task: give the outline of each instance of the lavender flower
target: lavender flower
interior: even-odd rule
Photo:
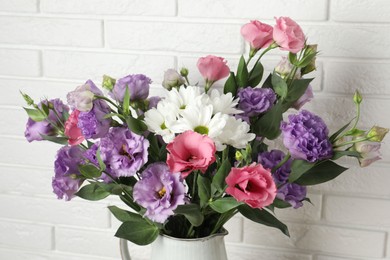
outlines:
[[[68,93],[67,95],[67,99],[68,103],[72,109],[76,109],[82,112],[88,112],[92,109],[93,105],[94,95],[97,95],[102,96],[103,94],[96,86],[91,80],[87,80],[84,84],[78,87],[73,91]]]
[[[256,88],[246,87],[248,88],[241,89],[238,93],[239,101],[238,108],[243,111],[244,111],[243,115],[251,117],[256,116],[260,114],[265,112],[271,108],[276,100],[276,96],[273,90],[269,88]]]
[[[93,108],[88,112],[80,112],[78,119],[78,126],[81,130],[83,135],[86,139],[90,138],[95,139],[103,137],[107,134],[110,127],[111,119],[109,118],[103,118],[106,114],[110,113],[110,108],[105,101],[101,100],[94,100],[93,103]]]
[[[149,101],[148,106],[148,110],[152,109],[153,108],[157,108],[157,104],[162,100],[161,97],[157,96],[153,96],[149,98],[148,101]]]
[[[117,127],[118,128],[111,128],[106,136],[106,137],[100,139],[100,146],[101,158],[107,167],[106,171],[114,177],[127,176],[132,176],[148,161],[148,154],[147,150],[149,146],[149,141],[142,136],[132,133],[129,129]]]
[[[58,152],[54,164],[55,171],[55,175],[52,180],[53,192],[57,195],[58,199],[64,198],[68,201],[72,199],[82,183],[84,179],[77,178],[80,174],[78,166],[83,163],[83,151],[80,147],[76,146],[63,146]]]
[[[48,101],[53,105],[54,109],[59,114],[60,120],[51,108],[47,119],[37,122],[29,118],[26,125],[25,136],[29,143],[30,142],[35,141],[39,141],[43,140],[42,135],[46,135],[53,136],[57,135],[57,131],[54,126],[50,122],[60,126],[59,121],[65,122],[66,121],[64,113],[68,114],[69,107],[63,104],[63,102],[59,99],[53,99]],[[37,106],[42,107],[42,103],[47,104],[46,100],[39,103]]]
[[[305,186],[301,186],[297,184],[293,183],[287,183],[278,189],[278,191],[276,197],[287,202],[293,206],[296,209],[304,205],[302,202],[306,197],[307,190]]]
[[[135,184],[133,193],[134,199],[138,204],[146,208],[145,216],[155,222],[164,223],[168,218],[170,216],[174,214],[173,210],[179,205],[185,204],[185,188],[180,172],[174,173],[170,172],[168,166],[164,163],[155,163],[150,165],[143,171],[141,179]]]
[[[313,91],[311,85],[309,85],[306,90],[304,94],[297,100],[296,100],[292,106],[294,108],[297,110],[299,110],[302,106],[308,102],[310,102],[314,97]]]
[[[276,166],[284,159],[285,155],[282,151],[278,150],[272,150],[269,152],[264,152],[258,155],[258,162],[262,164],[264,168],[272,169]],[[291,172],[291,168],[292,160],[290,159],[285,163],[273,173],[273,177],[277,185],[282,184],[286,182]]]
[[[289,151],[293,159],[302,159],[310,162],[314,162],[319,160],[331,158],[333,153],[332,146],[328,138],[328,128],[322,119],[308,111],[303,110],[296,115],[289,115],[289,122],[281,122],[281,128],[283,135],[283,142],[285,146]]]
[[[134,75],[129,75],[123,78],[117,80],[115,86],[109,94],[112,98],[120,102],[123,102],[124,97],[127,86],[129,91],[131,101],[139,100],[143,100],[147,98],[149,94],[149,88],[150,88],[149,84],[151,83],[151,79],[146,76],[142,74],[136,74]]]

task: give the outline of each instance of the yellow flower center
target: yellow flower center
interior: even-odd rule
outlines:
[[[166,193],[166,190],[164,186],[163,188],[158,191],[158,194],[161,199]]]

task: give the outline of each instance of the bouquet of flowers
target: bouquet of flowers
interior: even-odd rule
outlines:
[[[310,201],[306,194],[306,186],[318,184],[332,180],[347,169],[334,162],[343,156],[354,157],[363,168],[380,158],[380,144],[389,129],[374,126],[369,130],[358,129],[362,96],[357,91],[353,98],[357,111],[356,117],[331,135],[325,122],[319,116],[300,108],[314,97],[309,78],[303,78],[315,69],[317,46],[309,44],[300,26],[289,17],[279,17],[274,27],[254,20],[242,27],[241,34],[250,45],[248,57],[241,56],[236,72],[231,71],[223,58],[210,55],[199,59],[197,66],[206,83],[201,86],[191,84],[188,79],[189,71],[185,67],[178,71],[172,69],[166,70],[162,84],[166,91],[165,97],[149,96],[150,78],[141,74],[129,75],[119,79],[104,76],[101,90],[90,80],[67,94],[67,105],[59,99],[46,99],[36,104],[28,94],[22,94],[30,108],[25,108],[29,117],[25,133],[28,142],[45,140],[61,144],[54,162],[53,190],[59,199],[71,200],[74,196],[93,201],[103,199],[110,195],[118,196],[128,208],[108,207],[113,215],[123,222],[115,235],[141,245],[152,243],[160,233],[180,238],[197,238],[220,232],[227,221],[238,213],[255,222],[277,228],[288,236],[288,229],[274,214],[274,208],[302,207],[304,201]],[[266,53],[277,48],[288,53],[269,75],[263,79],[264,70],[261,59]],[[284,147],[278,149],[269,147],[277,137],[281,139]],[[215,87],[214,82],[228,77],[222,90]],[[290,116],[282,117],[288,111]]]

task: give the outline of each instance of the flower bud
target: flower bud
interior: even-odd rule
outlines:
[[[282,59],[279,63],[275,68],[275,70],[284,80],[289,75],[293,68],[293,66],[290,62],[287,57],[282,57]],[[302,78],[301,77],[300,69],[297,69],[297,70],[294,77],[296,79]]]
[[[103,78],[102,86],[109,91],[111,91],[113,89],[116,82],[116,80],[115,79],[110,77],[111,76],[104,75]]]
[[[186,77],[188,76],[189,72],[187,68],[183,67],[182,67],[180,71],[181,76]]]
[[[371,139],[368,140],[376,142],[381,142],[389,131],[389,129],[388,128],[384,128],[377,126],[373,126],[367,134],[367,137]]]
[[[357,104],[357,105],[361,103],[363,98],[362,97],[359,91],[357,90],[356,89],[353,99],[355,104]]]
[[[237,150],[235,154],[235,157],[236,161],[240,162],[241,161],[243,160],[243,156],[241,152]]]
[[[34,102],[32,98],[28,95],[20,91],[20,92],[27,104],[28,105],[30,106],[34,104]]]
[[[169,90],[170,90],[175,87],[179,87],[185,83],[185,82],[184,78],[175,70],[173,69],[168,69],[165,73],[164,75],[164,79],[162,83],[163,87]]]
[[[361,167],[365,167],[370,165],[372,163],[382,158],[381,155],[380,150],[381,144],[378,142],[363,141],[361,142],[355,143],[353,149],[358,152],[359,152],[361,157],[359,158],[358,159]]]
[[[309,63],[301,69],[301,75],[304,75],[316,70],[316,58],[317,50],[317,46],[316,44],[314,45],[309,45],[306,47],[304,56],[309,58],[311,59]],[[309,56],[314,56],[310,58]]]

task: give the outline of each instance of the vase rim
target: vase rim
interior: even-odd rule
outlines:
[[[220,232],[204,237],[198,238],[179,238],[170,236],[166,234],[160,234],[160,236],[173,240],[177,240],[185,242],[188,241],[188,242],[199,241],[205,241],[211,239],[215,237],[224,236],[228,235],[229,232],[226,229],[222,228]]]

